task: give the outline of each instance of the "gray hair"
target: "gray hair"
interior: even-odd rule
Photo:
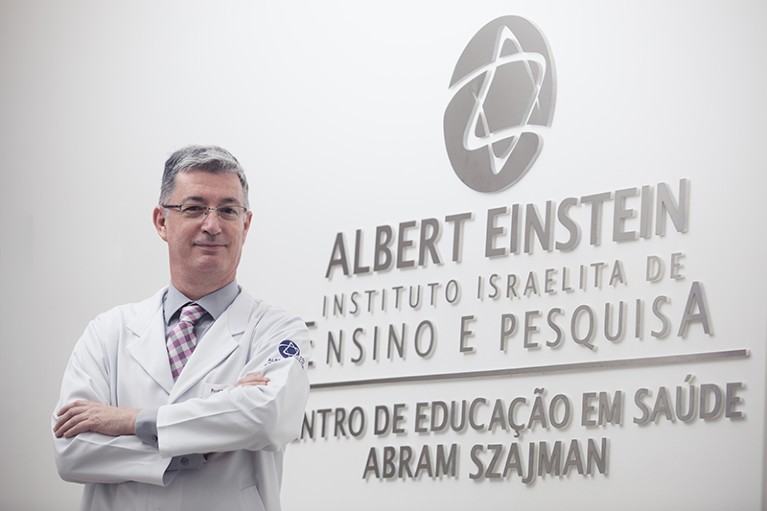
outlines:
[[[238,177],[241,184],[245,200],[245,206],[249,208],[248,193],[248,183],[243,169],[237,159],[227,150],[217,146],[189,145],[173,153],[166,161],[162,181],[159,203],[164,204],[168,201],[174,190],[176,176],[180,173],[196,170],[212,173],[233,173]]]

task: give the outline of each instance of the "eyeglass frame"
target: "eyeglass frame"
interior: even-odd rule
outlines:
[[[211,207],[193,203],[191,204],[160,204],[160,206],[166,209],[174,209],[184,216],[185,214],[182,208],[187,207],[198,207],[201,211],[201,215],[198,217],[184,217],[191,219],[206,218],[211,211],[215,211],[218,217],[219,218],[226,221],[237,221],[240,217],[239,213],[236,218],[226,218],[222,216],[220,211],[221,209],[232,208],[236,209],[241,207],[244,218],[248,211],[248,208],[239,204],[225,205],[217,207]]]

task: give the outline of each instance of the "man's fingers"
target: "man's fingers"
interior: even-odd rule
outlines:
[[[86,420],[83,416],[77,413],[72,414],[68,413],[58,420],[54,428],[54,432],[57,437],[62,437],[69,438],[78,434],[81,432],[88,430]]]
[[[72,402],[64,406],[57,412],[57,416],[62,416],[68,412],[70,410],[75,407],[84,405],[86,402],[78,400],[73,402]]]
[[[260,373],[252,373],[247,375],[237,382],[236,382],[235,386],[246,386],[265,385],[269,383],[269,378]]]
[[[74,406],[79,406],[80,402],[74,402],[62,407],[57,414],[58,418],[54,427],[54,431],[57,437],[61,437],[63,433],[72,427],[77,421],[72,422],[73,417],[77,417],[77,411]]]
[[[70,438],[80,433],[90,430],[90,423],[88,420],[90,415],[90,411],[94,408],[93,403],[85,401],[76,401],[66,405],[60,409],[58,413],[59,417],[54,427],[54,432],[57,437],[61,437]]]
[[[63,428],[58,432],[57,436],[59,437],[70,438],[77,435],[83,428],[82,424],[85,423],[77,420],[77,418],[73,418],[65,424]]]

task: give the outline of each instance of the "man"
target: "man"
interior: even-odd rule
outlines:
[[[155,229],[168,246],[171,284],[144,302],[117,307],[92,320],[76,345],[64,375],[60,399],[52,419],[58,471],[64,480],[85,483],[82,510],[280,510],[279,496],[284,448],[299,432],[309,389],[304,348],[309,346],[305,324],[281,310],[269,307],[240,289],[234,279],[253,214],[248,209],[248,184],[241,166],[230,153],[218,147],[189,146],[174,153],[166,162],[159,205],[152,212]]]

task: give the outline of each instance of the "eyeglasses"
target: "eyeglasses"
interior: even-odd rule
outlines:
[[[234,221],[242,218],[247,211],[247,207],[236,205],[221,206],[217,208],[198,205],[199,204],[178,204],[174,205],[168,204],[161,204],[161,207],[168,209],[174,209],[180,212],[183,218],[190,219],[196,219],[206,217],[211,211],[215,211],[221,220]]]

